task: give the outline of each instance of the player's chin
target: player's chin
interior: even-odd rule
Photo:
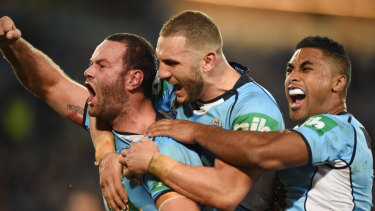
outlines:
[[[291,120],[296,121],[301,120],[305,120],[307,118],[306,115],[302,114],[304,113],[300,111],[302,110],[295,110],[289,109],[289,115]]]
[[[99,117],[99,111],[98,113],[94,107],[90,107],[89,105],[88,110],[88,114],[93,117]]]
[[[184,103],[185,103],[189,102],[187,96],[185,95],[177,95],[176,97],[176,101],[181,104]]]

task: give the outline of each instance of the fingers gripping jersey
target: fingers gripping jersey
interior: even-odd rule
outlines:
[[[137,180],[129,180],[123,176],[123,184],[128,196],[130,202],[135,210],[152,211],[158,211],[155,202],[158,198],[165,193],[173,190],[160,181],[158,178],[150,174],[143,175],[136,175]],[[166,137],[156,137],[153,139],[157,144],[160,152],[182,163],[190,165],[203,165],[197,153],[189,149],[182,144],[173,140],[173,139]],[[130,147],[130,143],[134,141],[138,141],[143,135],[124,133],[113,131],[115,139],[115,148],[119,154],[122,150]],[[89,130],[89,117],[85,108],[86,117],[84,119],[84,125],[87,130]],[[109,211],[109,209],[105,201],[105,208]],[[157,114],[157,118],[161,118],[160,114]]]
[[[299,127],[295,129],[304,139],[308,147],[310,159],[309,165],[303,166],[298,168],[286,169],[279,172],[279,177],[283,185],[284,195],[282,203],[285,209],[290,210],[371,210],[371,191],[373,176],[373,160],[368,139],[363,126],[353,117],[349,113],[344,113],[340,115],[318,115],[311,117]]]
[[[280,110],[271,94],[247,76],[246,71],[239,65],[232,63],[234,69],[243,74],[232,89],[217,97],[207,102],[203,102],[199,101],[192,104],[183,104],[177,108],[177,119],[182,119],[209,125],[214,125],[229,130],[241,130],[264,131],[263,132],[280,130],[284,129],[283,117]],[[241,202],[241,206],[252,210],[265,210],[271,206],[273,199],[273,186],[274,172],[267,172],[261,175],[246,198]],[[203,163],[207,166],[214,166],[215,155],[211,152],[198,145],[195,150],[200,154]],[[172,87],[164,89],[163,98],[173,97],[174,95],[168,92],[174,91]],[[174,99],[167,99],[159,100],[159,102],[173,102]]]

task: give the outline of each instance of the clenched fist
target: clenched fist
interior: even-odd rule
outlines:
[[[7,16],[4,16],[0,18],[0,47],[8,45],[21,37],[21,31],[18,29],[16,27],[12,19]]]

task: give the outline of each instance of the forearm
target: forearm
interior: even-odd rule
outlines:
[[[11,65],[14,72],[21,84],[33,94],[43,100],[61,115],[69,119],[78,125],[82,125],[83,110],[85,101],[89,95],[87,89],[72,80],[46,55],[21,38],[8,45],[1,47],[2,53]]]
[[[282,169],[288,167],[293,167],[306,164],[308,160],[308,153],[307,148],[303,140],[297,133],[286,130],[274,132],[239,131],[230,131],[221,129],[217,127],[203,125],[198,127],[195,134],[195,141],[212,152],[223,160],[232,164],[249,168],[260,168],[265,170],[272,169]]]
[[[213,167],[193,166],[182,164],[162,154],[157,152],[153,157],[149,165],[149,172],[158,177],[167,185],[177,192],[192,199],[193,200],[199,203],[225,210],[230,210],[238,204],[246,194],[250,188],[251,182],[245,172],[238,171],[234,172],[227,169],[218,169]]]
[[[197,124],[197,126],[194,135],[194,140],[202,146],[212,152],[217,156],[222,159],[230,163],[235,165],[246,166],[251,166],[253,161],[246,159],[256,147],[259,147],[258,140],[260,134],[246,133],[244,132],[224,130],[218,127]]]
[[[108,153],[116,151],[115,150],[114,140],[114,136],[109,125],[103,120],[98,119],[90,116],[89,119],[90,129],[90,133],[93,145],[95,149],[95,156],[96,162],[104,158],[102,157]]]
[[[11,65],[16,76],[23,86],[29,90],[35,95],[45,100],[48,96],[48,91],[50,87],[55,85],[63,80],[70,80],[56,64],[47,56],[39,50],[34,47],[24,39],[20,38],[11,44],[7,46],[3,46],[1,49],[4,56]]]

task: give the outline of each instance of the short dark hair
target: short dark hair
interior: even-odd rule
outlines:
[[[345,96],[351,81],[351,74],[352,70],[350,58],[345,50],[343,45],[327,37],[313,36],[308,36],[299,42],[296,46],[296,50],[303,48],[314,48],[318,49],[322,51],[324,56],[326,56],[332,59],[334,63],[337,67],[339,74],[343,74],[347,77],[347,82],[345,88]]]
[[[137,69],[142,70],[144,77],[142,83],[142,89],[144,94],[146,98],[150,98],[152,94],[152,84],[157,72],[157,59],[153,48],[151,44],[147,40],[140,36],[134,34],[128,33],[117,33],[108,36],[105,40],[120,42],[125,44],[127,48],[123,58],[124,70],[124,74],[128,70]]]
[[[222,52],[222,47],[223,43],[221,34],[218,28],[211,18],[206,14],[199,11],[188,10],[177,14],[167,21],[163,26],[161,30],[159,35],[163,37],[174,36],[183,36],[186,38],[188,45],[195,47],[196,49],[200,49],[204,50],[211,49],[215,50],[218,54]]]

